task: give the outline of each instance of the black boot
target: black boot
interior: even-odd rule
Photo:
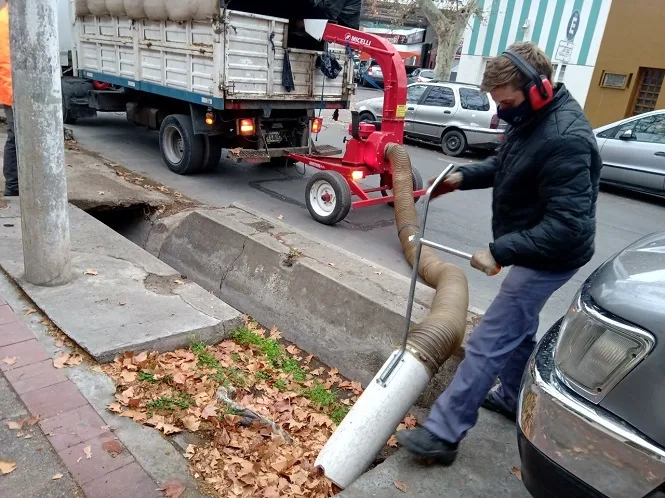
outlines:
[[[516,413],[508,409],[501,401],[494,390],[491,390],[487,395],[481,405],[485,409],[498,413],[502,415],[511,421],[516,423]]]
[[[415,429],[398,431],[396,435],[398,442],[410,452],[415,455],[423,459],[430,461],[430,460],[445,466],[451,465],[456,459],[458,448],[458,443],[449,443],[440,439],[423,426]]]

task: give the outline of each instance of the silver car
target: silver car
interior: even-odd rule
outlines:
[[[523,378],[519,399],[518,420],[518,439],[524,485],[534,497],[557,497],[662,498],[665,494],[665,265],[665,231],[644,237],[611,258],[593,273],[581,287],[565,317],[551,328],[540,341],[529,362]]]
[[[499,146],[504,134],[504,124],[498,119],[496,103],[477,86],[459,83],[428,82],[409,85],[407,93],[407,107],[405,121],[405,137],[421,141],[439,144],[445,154],[455,157],[461,156],[467,149],[485,149],[494,150]],[[383,97],[360,101],[356,107],[362,121],[379,121],[382,115]]]
[[[416,69],[408,76],[407,80],[409,84],[416,83],[428,82],[434,79],[435,75],[434,70],[426,69]]]
[[[601,172],[601,181],[610,184],[650,194],[665,196],[665,110],[659,110],[632,117],[598,128],[594,130],[603,161],[603,168]]]

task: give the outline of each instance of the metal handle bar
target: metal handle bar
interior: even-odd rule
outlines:
[[[464,258],[468,260],[472,260],[472,255],[437,243],[423,238],[431,196],[436,187],[455,169],[455,164],[451,163],[440,173],[427,190],[423,198],[424,205],[421,217],[420,230],[409,238],[411,242],[415,241],[416,247],[416,252],[413,264],[412,274],[406,313],[405,327],[405,331],[400,350],[390,363],[377,379],[378,383],[385,386],[388,379],[402,359],[406,351],[416,287],[418,276],[418,269],[423,245],[438,249],[444,252]],[[501,268],[497,265],[498,271],[492,274],[498,273]]]

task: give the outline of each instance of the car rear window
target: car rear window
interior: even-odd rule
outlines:
[[[466,88],[460,88],[459,91],[460,95],[461,105],[464,109],[478,111],[490,111],[490,105],[489,100],[486,94],[478,90]]]
[[[434,79],[434,71],[430,70],[423,70],[419,75],[421,77]]]

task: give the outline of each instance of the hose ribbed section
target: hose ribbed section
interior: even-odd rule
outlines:
[[[461,344],[465,333],[469,295],[467,278],[456,265],[442,262],[432,248],[423,246],[418,271],[423,280],[436,291],[428,317],[420,323],[412,327],[409,333],[407,347],[418,356],[434,376],[439,368]],[[413,194],[412,168],[410,158],[403,146],[392,143],[386,146],[385,156],[392,166],[395,213],[399,239],[408,262],[413,266],[416,253],[416,244],[408,239],[420,231]]]

